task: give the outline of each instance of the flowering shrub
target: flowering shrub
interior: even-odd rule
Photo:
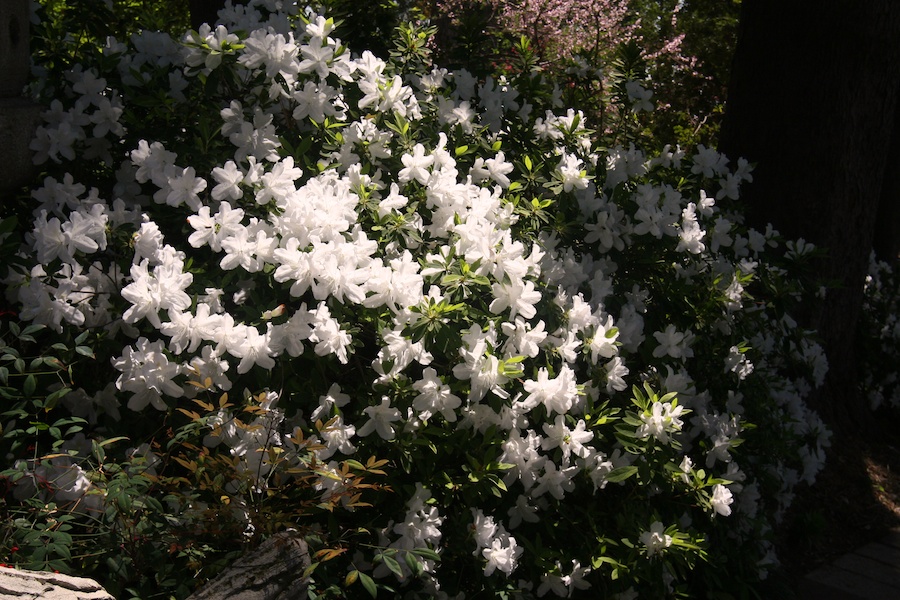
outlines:
[[[435,67],[416,27],[403,27],[393,59],[351,54],[332,34],[334,22],[285,2],[253,1],[220,11],[221,23],[176,39],[148,31],[109,44],[58,79],[38,81],[35,91],[49,106],[31,148],[46,174],[31,194],[19,257],[4,279],[20,319],[70,337],[91,337],[82,362],[53,410],[80,418],[81,430],[64,435],[66,477],[44,477],[43,499],[68,507],[90,494],[97,511],[111,506],[111,483],[70,437],[100,445],[125,434],[143,458],[198,475],[199,456],[216,467],[220,498],[168,498],[183,512],[213,501],[244,525],[237,536],[259,536],[260,523],[299,527],[327,543],[312,574],[312,591],[324,597],[390,590],[426,597],[454,597],[482,592],[521,596],[664,597],[757,586],[776,561],[769,537],[800,481],[813,481],[829,434],[802,399],[821,384],[827,367],[820,346],[788,316],[803,290],[776,232],[744,228],[735,202],[751,168],[704,147],[645,155],[637,146],[596,147],[586,118],[576,109],[553,109],[550,92],[524,94],[503,81]],[[335,513],[313,526],[302,516],[261,521],[242,507],[305,502],[309,494]],[[17,470],[5,474],[18,498],[55,458],[16,446]],[[18,402],[35,394],[12,385],[19,367],[3,372],[4,393]],[[384,479],[359,496],[354,471]],[[176,453],[179,444],[203,436],[190,456]]]

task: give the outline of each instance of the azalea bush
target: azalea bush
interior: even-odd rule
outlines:
[[[829,433],[803,400],[821,384],[828,365],[813,333],[799,328],[789,315],[811,290],[793,268],[812,248],[744,227],[738,201],[741,185],[752,180],[751,167],[703,146],[647,154],[634,144],[606,146],[579,108],[559,106],[541,74],[522,73],[514,82],[434,65],[427,28],[403,26],[389,56],[350,52],[334,34],[335,21],[289,2],[255,1],[221,10],[220,23],[177,37],[147,30],[87,53],[61,77],[36,80],[32,91],[48,107],[31,147],[44,174],[28,195],[4,207],[7,304],[1,391],[14,408],[4,413],[3,445],[14,468],[4,471],[6,512],[17,516],[3,539],[8,563],[46,565],[96,576],[104,568],[93,557],[68,553],[71,543],[31,531],[72,531],[109,547],[127,530],[132,561],[111,572],[141,585],[115,588],[139,596],[157,585],[177,595],[215,570],[199,570],[204,555],[223,560],[238,540],[248,547],[281,529],[297,528],[313,546],[309,597],[375,596],[379,591],[418,597],[506,596],[671,597],[758,591],[777,562],[772,533],[801,482],[814,481]],[[142,579],[137,565],[168,555],[185,558],[187,568],[164,581]],[[174,544],[165,525],[194,535]]]

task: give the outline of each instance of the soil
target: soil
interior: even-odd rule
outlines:
[[[890,423],[897,420],[897,413],[883,415],[882,423],[889,425],[875,435],[835,437],[829,450],[825,468],[818,476],[815,484],[799,493],[786,520],[780,558],[789,577],[798,578],[820,566],[867,543],[882,539],[889,530],[900,528],[900,434],[888,430]]]

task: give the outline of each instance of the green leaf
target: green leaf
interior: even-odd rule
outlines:
[[[405,561],[408,567],[415,577],[419,577],[424,571],[423,565],[419,562],[413,554],[407,552],[404,556]]]
[[[15,230],[18,220],[16,216],[10,216],[0,220],[0,234],[5,234],[10,233]]]
[[[597,557],[593,557],[591,560],[593,568],[595,569],[599,568],[602,564],[609,564],[615,567],[621,566],[619,562],[607,556],[601,556]]]
[[[56,403],[63,397],[71,391],[71,388],[65,387],[57,390],[48,395],[46,399],[46,403],[51,406],[55,406]]]
[[[377,588],[375,583],[371,577],[364,573],[360,572],[359,575],[359,580],[363,586],[366,591],[370,594],[372,598],[377,598]]]
[[[90,347],[84,346],[76,346],[75,350],[77,353],[90,358],[95,358],[94,352]]]
[[[129,438],[122,436],[115,437],[106,439],[99,443],[100,447],[104,447],[108,445],[119,441],[128,440]]]
[[[305,569],[304,570],[302,576],[303,577],[305,578],[310,576],[316,569],[321,563],[317,562],[313,563]]]
[[[106,455],[105,451],[99,443],[95,440],[91,440],[92,448],[92,453],[97,459],[99,463],[104,463]]]
[[[403,578],[403,571],[398,561],[390,556],[383,555],[383,559],[384,563],[389,569],[393,573],[399,578]]]
[[[634,475],[638,472],[638,467],[634,466],[625,466],[613,470],[606,476],[606,480],[609,482],[615,483],[623,481]]]
[[[23,392],[25,396],[29,398],[33,396],[36,388],[36,379],[33,374],[29,374],[26,378],[23,385]]]
[[[45,356],[43,360],[44,360],[44,364],[52,369],[56,369],[61,371],[67,367],[58,359],[54,356]]]
[[[412,553],[428,560],[440,561],[440,555],[435,551],[431,549],[427,548],[417,548],[410,551]]]
[[[45,329],[46,327],[45,325],[37,324],[29,324],[22,332],[23,335],[29,335]]]

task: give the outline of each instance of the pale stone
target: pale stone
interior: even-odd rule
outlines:
[[[54,573],[29,571],[4,567],[0,569],[0,600],[114,600],[114,597],[107,592],[95,580]]]

